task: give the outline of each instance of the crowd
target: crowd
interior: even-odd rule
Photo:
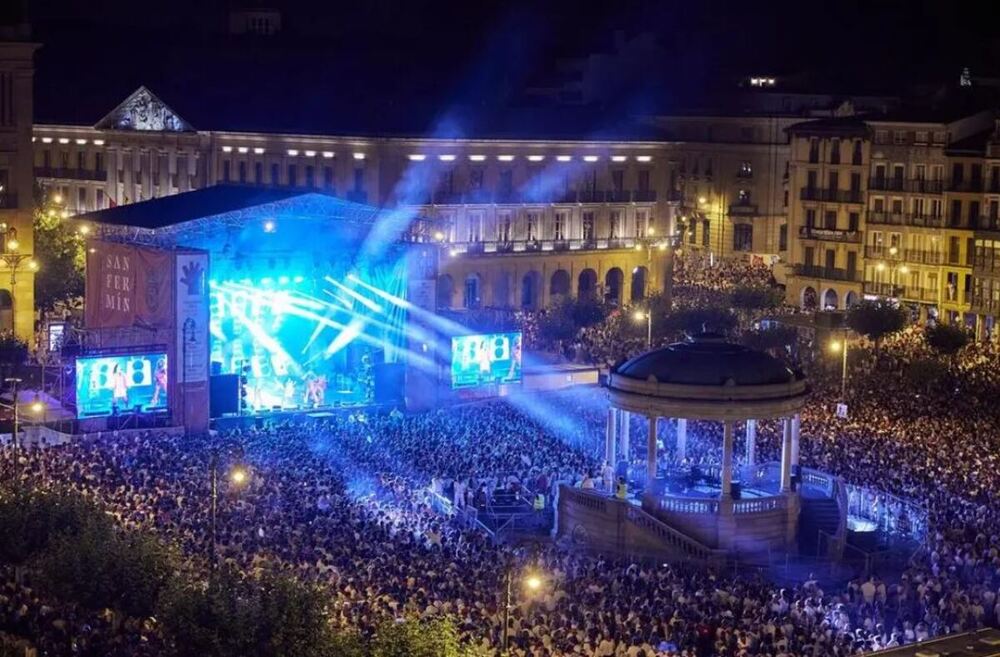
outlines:
[[[448,615],[456,619],[465,641],[495,652],[501,637],[503,582],[508,569],[544,572],[542,591],[517,596],[511,624],[513,654],[522,657],[806,656],[849,655],[998,623],[1000,599],[1000,416],[983,397],[999,380],[995,346],[973,345],[947,365],[962,384],[953,397],[916,395],[901,372],[916,358],[930,356],[914,328],[885,341],[878,353],[862,347],[854,351],[847,420],[834,415],[840,392],[835,375],[816,370],[814,396],[803,416],[802,463],[919,502],[927,507],[931,529],[927,542],[908,563],[883,577],[863,577],[832,589],[813,580],[779,586],[757,571],[718,571],[691,564],[644,563],[580,553],[550,542],[523,549],[505,546],[437,512],[432,495],[443,494],[456,506],[486,507],[496,491],[545,496],[549,504],[558,485],[593,485],[602,478],[605,404],[598,390],[556,393],[523,401],[481,402],[418,415],[343,413],[323,422],[278,424],[208,436],[182,437],[153,432],[102,436],[24,453],[16,474],[33,487],[68,487],[101,503],[123,526],[147,528],[181,547],[195,569],[209,551],[209,463],[246,464],[251,473],[246,487],[223,485],[218,535],[220,559],[248,572],[272,566],[324,585],[330,593],[332,623],[369,632],[383,619]],[[27,582],[8,577],[0,587],[0,631],[29,640],[46,655],[157,654],[156,626],[136,621],[112,623],[100,615],[44,601]],[[695,460],[711,464],[718,459],[718,435],[707,426],[692,425],[688,450]],[[778,457],[778,426],[763,422],[757,438],[762,460]],[[709,289],[726,289],[718,275],[686,273],[686,283]],[[761,274],[752,266],[725,275],[737,279]],[[14,476],[7,450],[3,477]],[[646,441],[632,440],[637,458]]]

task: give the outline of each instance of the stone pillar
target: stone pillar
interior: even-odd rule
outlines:
[[[613,408],[609,408],[608,413],[608,417],[606,429],[606,459],[613,468],[616,463],[616,456],[617,426],[616,428],[618,410]]]
[[[788,493],[791,489],[791,446],[792,424],[790,418],[782,418],[783,434],[781,456],[780,485],[780,489],[782,493]]]
[[[652,490],[652,485],[657,473],[657,416],[648,416],[648,423],[647,452],[647,490]]]
[[[731,499],[732,495],[733,463],[734,439],[734,422],[726,419],[723,423],[723,449],[722,464],[720,476],[721,480],[721,499]]]
[[[756,453],[756,444],[757,422],[755,419],[748,419],[746,422],[746,463],[748,469],[752,469],[755,465]]]
[[[676,430],[677,436],[677,460],[683,460],[686,458],[687,432],[687,420],[683,418],[678,418]]]
[[[791,420],[792,433],[791,440],[791,465],[795,467],[799,466],[800,460],[800,436],[801,418],[800,414],[796,413]]]
[[[630,412],[622,410],[618,412],[621,424],[621,429],[620,433],[621,439],[621,446],[622,458],[627,461],[631,461],[630,450]]]

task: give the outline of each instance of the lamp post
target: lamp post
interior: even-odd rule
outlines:
[[[634,312],[634,318],[637,322],[646,321],[647,335],[647,339],[646,343],[647,349],[651,349],[652,345],[652,314],[649,310],[645,311],[640,311]]]
[[[22,382],[22,379],[17,377],[8,377],[3,380],[10,386],[12,391],[12,402],[10,406],[3,404],[2,406],[11,410],[13,414],[13,426],[11,442],[12,447],[15,478],[17,477],[18,471],[18,461],[20,446],[19,436],[20,428],[20,414],[18,402],[19,390],[19,386]],[[36,414],[43,413],[46,409],[45,405],[40,401],[36,399],[30,406],[30,410]]]
[[[510,614],[513,604],[513,594],[514,568],[512,564],[506,567],[504,587],[505,585],[502,637],[502,657],[509,657],[509,634]],[[534,592],[540,590],[542,583],[540,575],[529,573],[523,580],[524,586],[530,591]]]
[[[219,463],[217,450],[213,450],[210,466],[210,493],[211,499],[210,522],[210,565],[212,573],[216,572],[218,558],[217,547],[217,527]],[[235,466],[229,473],[229,480],[238,487],[243,486],[249,480],[249,475],[245,467]]]
[[[681,242],[681,236],[679,232],[675,231],[663,237],[656,237],[656,232],[653,226],[648,226],[645,236],[636,237],[636,251],[646,250],[647,277],[652,276],[652,256],[654,248],[665,252],[666,257],[664,283],[664,298],[668,312],[672,305],[672,300],[674,276],[674,255]],[[646,281],[647,288],[649,283]]]
[[[833,353],[840,353],[842,357],[841,370],[841,388],[840,395],[842,403],[846,403],[847,366],[848,348],[847,332],[845,328],[841,342],[836,341],[830,342],[830,351]]]
[[[901,264],[895,260],[891,260],[888,264],[882,260],[876,264],[876,270],[881,273],[889,269],[889,296],[894,298],[902,295],[903,287],[899,282],[899,275],[905,275],[909,273],[909,269],[905,264]],[[898,253],[898,247],[892,246],[888,249],[888,253],[891,258],[895,258]]]
[[[16,327],[16,310],[15,287],[17,280],[17,273],[22,264],[26,264],[28,270],[34,272],[38,270],[38,263],[34,260],[33,255],[19,252],[20,245],[17,239],[17,232],[15,228],[0,222],[0,231],[3,235],[3,250],[0,257],[10,271],[9,283],[10,287],[12,325]]]

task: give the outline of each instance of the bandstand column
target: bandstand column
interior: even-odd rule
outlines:
[[[747,467],[751,468],[755,465],[756,449],[756,444],[757,422],[755,419],[748,419],[746,422],[746,459]]]
[[[606,459],[609,465],[614,467],[616,463],[616,453],[618,409],[613,408],[609,408],[608,413],[608,417],[606,429]]]
[[[657,471],[657,416],[648,416],[648,422],[647,455],[647,489],[652,490],[652,484],[655,479]]]
[[[630,449],[630,412],[622,410],[619,413],[621,428],[621,459],[631,462]]]
[[[721,473],[721,499],[731,499],[732,493],[733,457],[734,445],[734,422],[730,420],[723,421],[723,449]]]
[[[800,414],[796,413],[791,420],[792,431],[791,442],[791,464],[793,468],[798,467],[800,460],[800,438],[801,418]]]
[[[679,418],[676,420],[677,424],[676,428],[677,438],[677,458],[680,462],[686,459],[687,433],[687,420],[683,418]]]
[[[791,488],[791,447],[792,423],[790,418],[782,418],[783,434],[781,456],[781,462],[780,479],[781,485],[780,490],[784,493],[790,492]]]

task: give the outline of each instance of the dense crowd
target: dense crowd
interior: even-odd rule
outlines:
[[[1000,614],[1000,447],[1000,415],[986,401],[999,382],[996,347],[973,344],[945,366],[955,381],[955,395],[917,395],[902,372],[912,360],[929,356],[918,329],[907,329],[875,349],[857,348],[853,357],[848,420],[835,417],[839,388],[834,367],[814,371],[815,394],[803,416],[802,463],[925,504],[932,524],[929,538],[908,563],[883,576],[862,577],[835,588],[812,580],[782,587],[757,571],[718,571],[692,564],[643,563],[579,553],[546,541],[529,548],[507,547],[441,513],[432,497],[443,494],[457,507],[485,508],[496,491],[545,496],[549,505],[559,484],[599,487],[604,479],[603,440],[607,405],[598,390],[555,393],[521,400],[480,402],[419,415],[344,413],[321,423],[272,425],[213,436],[182,437],[152,432],[102,436],[24,453],[17,475],[34,487],[69,487],[99,502],[125,526],[147,528],[181,547],[195,568],[209,551],[208,465],[217,455],[224,467],[246,463],[252,472],[247,487],[223,485],[219,519],[220,558],[248,572],[272,566],[328,587],[334,624],[369,632],[383,618],[453,616],[467,641],[496,651],[501,636],[503,580],[508,569],[536,569],[546,576],[541,592],[517,596],[511,627],[513,654],[522,657],[799,656],[848,655],[995,624]],[[156,627],[136,621],[122,623],[43,599],[25,582],[9,578],[0,587],[0,631],[30,640],[47,655],[156,654]],[[696,423],[688,440],[691,459],[708,464],[718,460],[718,430]],[[762,460],[777,458],[778,427],[764,421],[757,438]],[[692,276],[688,283],[709,287],[725,285],[717,279]],[[633,458],[641,458],[645,440],[632,440]],[[3,476],[11,476],[10,451],[6,451]],[[752,270],[734,270],[733,277],[753,275]]]

